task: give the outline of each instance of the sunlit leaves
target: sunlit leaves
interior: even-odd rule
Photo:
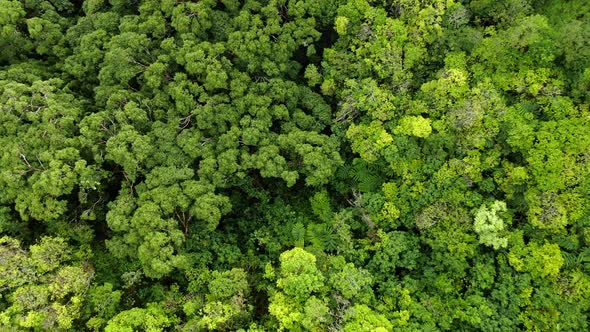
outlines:
[[[174,320],[170,318],[162,307],[155,303],[151,303],[145,308],[135,308],[121,312],[111,319],[105,328],[105,331],[109,332],[122,331],[132,331],[135,329],[139,329],[147,331],[161,331],[166,327],[173,325]]]
[[[508,238],[499,236],[503,232],[505,226],[501,214],[507,212],[506,204],[501,201],[496,201],[488,208],[486,205],[482,205],[477,211],[475,215],[474,228],[475,232],[479,234],[479,242],[486,245],[491,246],[495,249],[506,248],[508,243]]]
[[[19,241],[4,236],[1,240],[0,257],[4,263],[0,268],[0,285],[2,289],[3,309],[0,313],[0,320],[3,326],[19,328],[30,328],[39,329],[44,328],[65,330],[73,327],[73,322],[81,316],[81,310],[84,299],[84,295],[88,289],[93,275],[93,270],[85,261],[90,258],[90,251],[86,248],[75,249],[70,247],[63,238],[56,238],[44,237],[38,244],[32,245],[29,249],[21,248]]]

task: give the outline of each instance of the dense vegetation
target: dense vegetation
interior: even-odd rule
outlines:
[[[174,331],[229,330],[258,331],[588,331],[590,327],[590,1],[584,0],[75,0],[0,0],[0,325],[3,331]]]

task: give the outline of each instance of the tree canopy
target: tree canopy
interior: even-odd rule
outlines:
[[[157,0],[0,0],[0,281],[0,328],[9,331],[508,331],[582,331],[590,329],[590,3],[585,0]]]

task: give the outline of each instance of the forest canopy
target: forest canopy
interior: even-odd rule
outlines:
[[[71,0],[0,0],[0,327],[7,331],[435,331],[588,331],[590,327],[590,4],[587,0]]]

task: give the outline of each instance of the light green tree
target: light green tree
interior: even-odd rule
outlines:
[[[479,243],[490,246],[497,250],[502,248],[506,248],[508,244],[508,238],[501,235],[505,233],[505,214],[507,211],[506,203],[501,201],[494,201],[489,207],[485,204],[483,205],[476,211],[474,223],[474,230],[479,236]]]

